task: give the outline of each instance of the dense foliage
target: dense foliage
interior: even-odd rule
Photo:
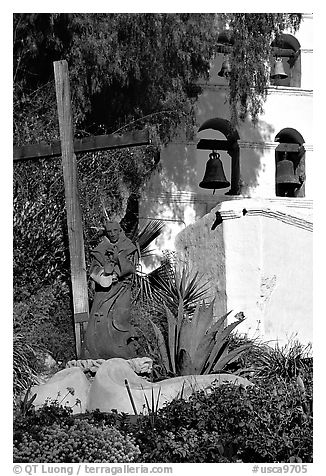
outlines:
[[[131,122],[138,125],[147,117],[156,123],[165,139],[182,118],[191,125],[193,100],[201,90],[196,84],[196,80],[208,77],[210,62],[217,51],[216,46],[219,33],[227,26],[232,33],[233,48],[231,52],[230,102],[233,112],[240,110],[241,115],[249,111],[255,118],[260,111],[268,79],[267,61],[270,54],[270,44],[278,33],[288,28],[297,29],[302,15],[269,13],[195,14],[186,13],[174,14],[84,14],[80,13],[62,14],[33,14],[14,14],[14,75],[16,99],[24,109],[28,108],[28,93],[44,88],[48,92],[48,82],[53,80],[52,61],[66,59],[69,64],[77,129],[99,134],[100,129],[112,132]],[[16,128],[17,139],[23,139],[21,131]],[[56,120],[49,115],[48,120]]]
[[[14,333],[22,334],[27,342],[35,349],[50,352],[55,360],[65,362],[75,357],[75,345],[73,325],[71,318],[71,308],[69,288],[63,284],[57,283],[57,284],[45,286],[34,294],[28,293],[21,295],[20,300],[14,303]]]
[[[85,131],[89,133],[114,132],[132,121],[133,127],[143,126],[148,119],[159,127],[162,136],[165,140],[182,119],[191,125],[193,100],[200,90],[195,84],[198,77],[208,77],[209,63],[214,51],[214,40],[217,36],[215,15],[211,14],[88,14],[77,13],[67,14],[14,14],[14,66],[15,98],[19,107],[15,110],[20,114],[22,104],[25,112],[30,105],[29,94],[35,91],[40,95],[46,94],[53,79],[53,61],[67,59],[69,67],[77,134]],[[15,127],[16,140],[21,143],[24,139],[20,128]],[[48,120],[53,122],[56,118],[47,113]],[[49,98],[55,106],[52,93]]]

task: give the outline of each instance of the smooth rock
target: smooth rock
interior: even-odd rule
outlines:
[[[86,409],[87,398],[90,386],[90,384],[80,367],[72,367],[59,371],[54,375],[45,383],[31,387],[30,396],[37,394],[37,396],[33,403],[36,409],[48,402],[53,401],[57,401],[63,406],[67,406],[71,407],[74,414],[80,413],[84,413]],[[81,402],[76,404],[77,401]]]
[[[233,375],[227,374],[191,375],[172,378],[155,383],[150,382],[144,378],[136,374],[127,360],[119,358],[113,358],[104,362],[99,368],[92,384],[88,395],[87,410],[92,411],[97,409],[103,412],[109,412],[113,409],[130,414],[134,413],[133,407],[131,401],[125,382],[127,380],[137,413],[147,413],[146,397],[151,407],[152,397],[153,393],[155,406],[158,399],[158,408],[160,408],[166,403],[180,396],[182,392],[184,398],[186,398],[196,391],[203,390],[211,391],[212,386],[217,386],[226,383],[232,383],[245,386],[252,385],[247,379]]]

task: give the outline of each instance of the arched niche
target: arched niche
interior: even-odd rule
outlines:
[[[279,34],[271,44],[272,50],[271,67],[271,77],[274,71],[275,59],[278,58],[282,59],[282,62],[284,70],[288,77],[283,79],[279,78],[271,78],[271,84],[279,86],[301,87],[301,55],[300,44],[294,36],[289,34]]]
[[[275,184],[276,196],[291,197],[305,197],[305,188],[304,184],[305,180],[305,156],[304,139],[300,133],[296,129],[290,128],[284,128],[275,136],[275,142],[279,143],[275,150],[275,169],[276,167]],[[289,161],[288,166],[292,174],[292,164],[293,166],[293,184],[288,186],[279,183],[284,172],[284,167],[279,163],[285,159]]]
[[[232,195],[239,195],[240,191],[239,186],[240,170],[239,157],[240,155],[238,141],[240,138],[238,132],[227,119],[216,117],[207,120],[199,127],[198,132],[209,129],[212,129],[220,132],[225,136],[226,140],[206,139],[201,139],[197,145],[197,149],[214,151],[225,150],[231,158],[231,189],[225,194]]]

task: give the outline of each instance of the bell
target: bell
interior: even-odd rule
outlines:
[[[276,178],[277,194],[280,196],[293,196],[294,190],[302,185],[301,183],[296,175],[294,171],[294,165],[292,161],[287,159],[287,155],[285,152],[284,158],[277,163],[276,172]]]
[[[222,163],[220,159],[220,154],[216,153],[217,152],[212,152],[209,156],[209,160],[207,161],[205,173],[203,180],[200,182],[199,187],[209,189],[220,189],[229,187],[230,185],[225,176]]]
[[[220,72],[219,71],[218,76],[222,77],[226,77],[227,78],[229,76],[231,69],[229,61],[229,59],[227,58],[223,61],[222,66]]]
[[[271,79],[286,79],[288,76],[285,72],[283,64],[282,58],[276,58],[275,61],[274,70],[272,75],[271,73]]]

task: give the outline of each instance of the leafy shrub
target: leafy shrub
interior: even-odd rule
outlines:
[[[201,432],[194,428],[177,428],[172,430],[155,431],[155,446],[151,446],[151,451],[145,447],[142,448],[141,462],[195,463],[204,462],[226,463],[230,461],[220,453],[219,434],[215,432]]]
[[[66,361],[75,358],[75,349],[74,332],[69,293],[68,287],[60,283],[44,287],[34,294],[26,292],[20,296],[20,301],[14,302],[14,333],[22,334],[29,345],[48,351],[56,360]]]
[[[149,418],[143,416],[134,432],[135,439],[141,450],[141,461],[150,462],[232,462],[240,460],[244,462],[288,462],[293,460],[312,463],[312,414],[306,410],[304,399],[300,390],[294,381],[287,383],[279,379],[278,383],[266,381],[263,385],[244,388],[228,384],[216,388],[211,393],[199,392],[190,397],[189,401],[175,400],[157,412],[154,429]]]
[[[14,431],[14,437],[16,444],[21,443],[24,434],[27,433],[37,439],[39,434],[45,426],[50,426],[55,423],[67,425],[72,425],[74,421],[71,408],[62,406],[56,401],[45,403],[42,407],[36,410],[32,405],[28,405],[24,410],[15,414],[13,423]]]
[[[139,453],[139,449],[128,435],[122,435],[115,427],[97,427],[84,420],[76,420],[72,425],[59,423],[55,423],[42,429],[37,437],[27,432],[23,434],[20,441],[14,440],[14,462],[57,463],[73,463],[78,462],[91,463],[118,463],[133,462]]]
[[[28,290],[32,295],[43,286],[51,284],[57,279],[67,280],[69,273],[69,262],[67,252],[66,228],[63,197],[62,173],[58,164],[45,165],[41,160],[39,164],[31,164],[27,169],[26,164],[16,164],[14,178],[15,182],[13,225],[13,269],[15,300],[19,299],[20,293]]]

